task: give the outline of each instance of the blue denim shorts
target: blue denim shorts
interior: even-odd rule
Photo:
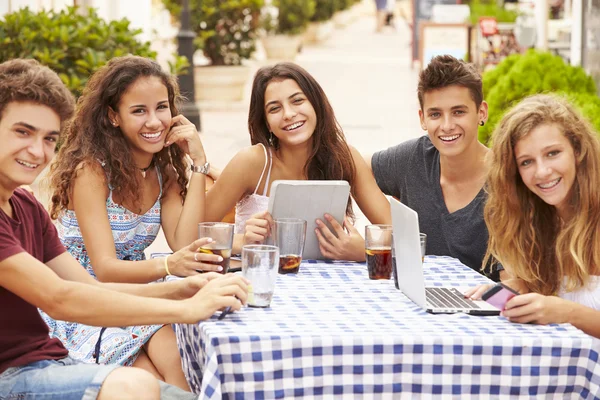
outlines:
[[[7,368],[0,376],[0,400],[33,400],[39,398],[46,400],[91,400],[96,399],[102,385],[109,373],[121,366],[117,365],[102,365],[81,363],[69,357],[58,360],[45,360],[34,362],[23,366]]]

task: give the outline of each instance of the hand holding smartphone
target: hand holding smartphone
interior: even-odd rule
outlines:
[[[511,288],[501,283],[499,283],[494,286],[486,291],[482,296],[482,300],[483,300],[494,306],[500,310],[503,311],[507,302],[514,297],[520,293]]]

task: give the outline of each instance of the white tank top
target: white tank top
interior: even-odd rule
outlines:
[[[561,289],[558,295],[562,298],[568,300],[578,303],[596,310],[600,311],[600,276],[596,275],[593,275],[585,287],[571,292],[567,292],[563,289]]]
[[[236,204],[235,215],[235,234],[244,234],[246,222],[253,214],[268,210],[269,197],[266,196],[269,186],[270,177],[272,166],[272,159],[271,148],[268,149],[268,155],[267,150],[263,144],[259,144],[262,146],[265,156],[265,164],[262,172],[253,194],[244,197]],[[261,182],[265,173],[268,165],[268,170],[262,195],[257,193]]]

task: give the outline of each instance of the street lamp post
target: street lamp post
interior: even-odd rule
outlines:
[[[196,104],[195,99],[194,70],[193,56],[194,52],[193,41],[196,35],[190,28],[190,13],[188,0],[183,0],[181,16],[181,24],[179,32],[177,36],[178,44],[178,53],[188,59],[189,65],[187,73],[179,76],[180,90],[185,99],[181,109],[182,114],[191,122],[195,125],[199,132],[201,128],[199,109]]]

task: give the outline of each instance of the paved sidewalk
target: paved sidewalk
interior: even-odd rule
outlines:
[[[330,101],[349,142],[364,154],[372,153],[423,134],[418,119],[418,102],[416,94],[418,70],[411,68],[410,31],[403,19],[396,18],[397,29],[388,28],[378,35],[374,30],[375,17],[366,15],[344,29],[336,29],[330,39],[322,44],[305,46],[296,61],[310,72],[322,86]],[[202,130],[202,140],[211,164],[221,168],[241,149],[250,144],[247,121],[251,84],[249,81],[246,91],[246,101],[230,104],[200,103]],[[169,251],[162,233],[146,253]],[[355,206],[357,217],[356,225],[361,233],[368,222]],[[261,66],[270,64],[259,51],[252,74]]]
[[[305,46],[296,61],[314,75],[330,99],[337,117],[350,143],[363,153],[371,153],[422,134],[418,120],[418,103],[416,95],[418,71],[410,68],[410,32],[403,20],[397,19],[398,30],[389,29],[380,34],[374,32],[374,16],[363,16],[353,24],[343,29],[336,29],[330,39],[322,44]],[[246,101],[227,105],[200,103],[202,128],[202,139],[211,163],[223,168],[238,150],[250,144],[247,121],[251,81],[246,92]],[[270,64],[269,59],[255,62],[252,74],[262,65]]]

